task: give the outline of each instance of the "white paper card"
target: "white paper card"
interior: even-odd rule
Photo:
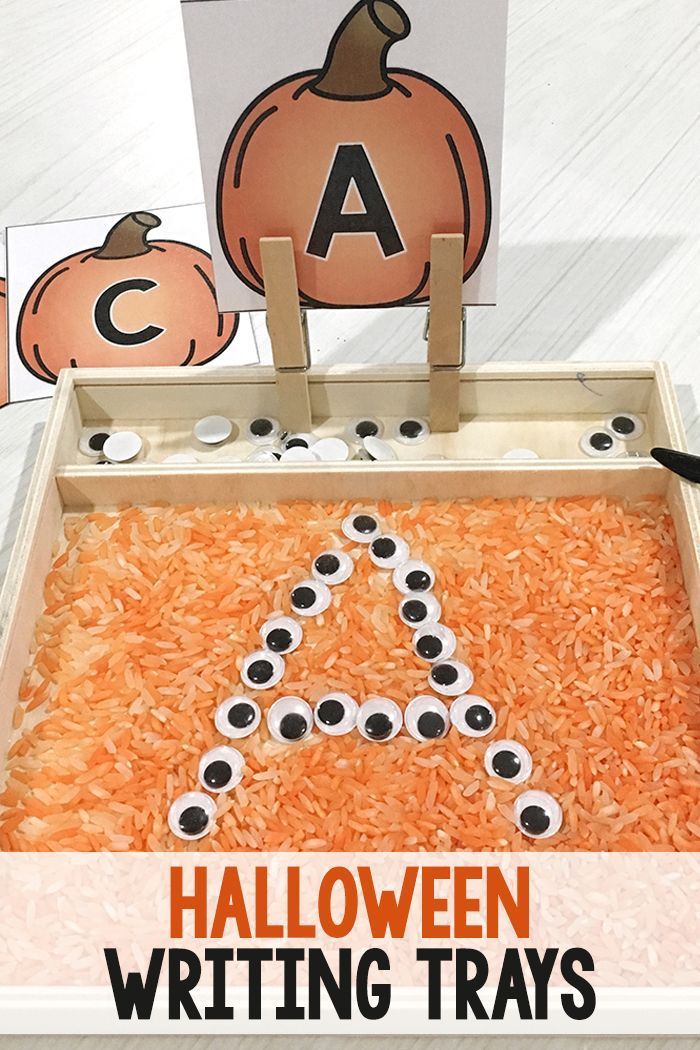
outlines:
[[[354,6],[346,0],[184,0],[183,9],[217,286],[222,310],[264,308],[259,238],[269,236],[293,237],[301,303],[306,306],[371,307],[425,303],[429,292],[430,237],[436,233],[466,233],[463,303],[488,304],[495,302],[500,194],[507,0],[401,0],[362,0]]]
[[[220,316],[215,296],[204,205],[193,205],[14,227],[7,230],[8,298],[8,360],[9,402],[51,397],[59,369],[65,367],[144,367],[148,366],[243,365],[259,361],[249,317]]]

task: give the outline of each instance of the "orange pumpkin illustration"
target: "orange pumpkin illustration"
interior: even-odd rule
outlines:
[[[8,403],[9,393],[8,370],[9,365],[8,356],[7,325],[6,302],[6,283],[4,278],[0,278],[0,408]]]
[[[336,30],[323,69],[290,76],[260,95],[243,114],[230,135],[220,167],[217,198],[219,236],[229,264],[243,282],[258,293],[264,291],[258,239],[265,236],[291,236],[294,242],[301,304],[338,307],[397,305],[427,301],[430,281],[430,236],[435,233],[465,232],[464,281],[474,272],[483,257],[491,226],[490,184],[484,150],[474,123],[459,101],[431,78],[411,70],[386,67],[390,47],[410,34],[410,20],[395,0],[359,0]]]
[[[58,261],[42,274],[31,288],[22,305],[17,331],[18,351],[28,370],[44,381],[55,382],[62,367],[159,366],[180,366],[202,364],[218,356],[230,343],[237,328],[237,315],[219,313],[214,287],[211,257],[204,250],[180,241],[148,241],[149,232],[161,224],[154,214],[140,212],[127,215],[114,225],[100,248],[83,251]]]

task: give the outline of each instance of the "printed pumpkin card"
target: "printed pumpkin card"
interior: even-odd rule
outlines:
[[[50,396],[62,367],[119,367],[237,365],[258,362],[257,350],[249,320],[218,310],[204,209],[203,205],[187,206],[9,228],[7,232],[8,260],[8,401],[20,401]]]
[[[437,233],[464,233],[463,303],[467,305],[495,302],[501,162],[507,0],[358,0],[294,0],[184,0],[183,8],[217,287],[222,310],[264,309],[260,237],[291,236],[294,244],[301,305],[312,307],[377,307],[426,303],[430,290],[430,237]]]

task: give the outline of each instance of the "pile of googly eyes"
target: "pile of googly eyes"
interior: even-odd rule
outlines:
[[[300,696],[286,694],[275,701],[264,714],[271,739],[292,746],[309,738],[316,731],[335,737],[356,731],[367,741],[382,743],[394,739],[404,726],[410,736],[420,742],[442,739],[452,727],[465,736],[479,739],[493,732],[498,718],[489,700],[470,692],[475,678],[469,666],[454,657],[458,642],[453,631],[440,621],[442,608],[434,593],[435,573],[426,562],[411,558],[407,542],[396,534],[382,531],[375,516],[358,511],[342,521],[342,532],[349,541],[365,546],[374,566],[392,573],[392,581],[400,596],[397,615],[413,632],[413,651],[428,664],[427,685],[431,691],[413,697],[404,710],[391,698],[374,696],[359,704],[345,692],[328,692],[312,706]],[[217,808],[208,793],[227,792],[242,781],[245,761],[241,753],[228,744],[207,751],[199,761],[198,778],[203,791],[188,792],[172,802],[168,818],[170,828],[177,837],[193,841],[210,832]],[[278,614],[264,623],[260,632],[263,646],[243,658],[240,680],[248,691],[261,691],[278,686],[285,673],[285,657],[303,644],[303,625],[292,616]],[[349,580],[356,563],[346,551],[335,549],[320,553],[312,562],[310,575],[293,586],[289,596],[291,612],[301,618],[318,616],[328,609],[332,599],[331,588]],[[525,791],[514,803],[514,821],[522,834],[542,840],[554,836],[561,826],[563,813],[557,801],[544,791]],[[526,782],[533,771],[530,752],[517,741],[505,739],[490,742],[483,759],[488,775],[518,785]],[[264,717],[256,700],[244,694],[231,697],[217,707],[214,719],[217,731],[228,740],[244,739],[257,731]]]
[[[278,421],[267,417],[252,420],[248,425],[246,435],[249,441],[258,446],[246,459],[251,462],[264,463],[287,462],[344,462],[350,460],[361,460],[373,462],[395,461],[399,458],[395,449],[387,438],[404,445],[418,445],[426,441],[430,434],[430,428],[426,419],[410,418],[399,420],[387,436],[383,422],[373,417],[359,417],[351,420],[341,436],[318,436],[308,433],[284,433]]]
[[[289,433],[284,431],[276,418],[263,416],[250,420],[242,430],[242,437],[254,447],[244,460],[257,464],[333,462],[360,460],[371,462],[385,462],[399,460],[395,445],[417,446],[425,442],[431,433],[427,420],[415,417],[400,419],[386,435],[384,424],[374,417],[359,417],[352,420],[338,436],[317,436],[311,433]],[[85,456],[103,464],[130,464],[148,450],[144,439],[134,431],[122,431],[104,427],[84,429],[80,437],[79,450]],[[225,445],[239,434],[238,426],[225,416],[211,415],[198,420],[192,429],[193,448],[166,456],[162,462],[166,464],[195,464],[200,461],[196,452]]]
[[[586,455],[593,458],[614,458],[624,455],[627,451],[628,444],[642,437],[646,428],[643,420],[637,416],[629,413],[620,413],[609,417],[605,420],[602,426],[597,426],[587,429],[581,437],[579,443],[581,451]]]

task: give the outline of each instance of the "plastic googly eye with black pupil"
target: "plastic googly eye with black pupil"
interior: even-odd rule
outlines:
[[[346,552],[337,550],[323,552],[315,558],[312,567],[312,573],[315,579],[319,580],[329,585],[334,585],[342,583],[348,580],[354,569],[354,561]]]
[[[375,742],[386,742],[392,739],[399,733],[402,725],[403,717],[401,709],[396,702],[388,698],[375,697],[366,701],[360,706],[357,717],[357,726],[360,733],[365,739]]]
[[[261,464],[276,465],[279,461],[281,457],[281,453],[273,446],[262,446],[255,449],[247,456],[245,461]]]
[[[252,689],[261,690],[270,688],[279,683],[283,676],[285,668],[285,664],[283,658],[275,652],[266,649],[257,651],[245,657],[241,671],[241,678],[245,685]]]
[[[514,817],[516,825],[523,834],[534,839],[543,839],[551,837],[560,830],[563,818],[561,807],[555,798],[546,792],[538,790],[529,790],[520,795],[515,801],[514,810]]]
[[[246,430],[246,436],[249,441],[254,444],[261,445],[271,444],[275,442],[279,439],[281,432],[280,422],[276,419],[271,417],[257,417],[248,423]]]
[[[372,540],[369,547],[370,560],[378,567],[384,569],[393,569],[405,562],[408,558],[409,552],[408,544],[400,537],[394,534],[382,534]]]
[[[301,625],[292,617],[284,616],[276,616],[264,622],[260,629],[260,634],[266,649],[283,656],[297,649],[303,640],[303,633]]]
[[[314,435],[303,433],[295,433],[287,436],[283,443],[283,448],[287,451],[293,448],[301,448],[310,449],[316,441]]]
[[[456,637],[451,629],[442,624],[429,621],[421,626],[414,634],[413,641],[413,646],[417,655],[428,662],[434,662],[438,660],[446,660],[450,658],[456,649]]]
[[[414,739],[424,741],[439,739],[445,736],[449,728],[449,713],[445,704],[439,698],[428,695],[421,695],[410,701],[404,713],[404,720],[407,730]]]
[[[341,527],[343,534],[352,541],[365,544],[371,543],[372,539],[379,534],[379,523],[373,515],[365,512],[360,512],[350,515],[343,520]]]
[[[495,776],[515,784],[521,783],[528,779],[532,771],[532,759],[528,750],[518,742],[511,740],[499,740],[490,744],[486,750],[484,757],[485,768],[490,776]]]
[[[435,575],[431,567],[421,560],[409,559],[400,565],[394,570],[392,580],[394,585],[399,592],[405,594],[413,593],[421,594],[431,590],[435,582]]]
[[[309,579],[299,582],[293,589],[290,596],[290,601],[293,611],[301,616],[311,617],[321,614],[330,606],[332,598],[330,590],[326,584],[319,580]]]
[[[79,449],[81,453],[92,458],[99,459],[103,452],[104,445],[112,432],[104,428],[91,428],[83,431],[79,440]]]
[[[168,812],[168,825],[173,834],[181,839],[192,841],[203,838],[212,828],[216,813],[216,803],[209,795],[201,791],[193,791],[185,793],[174,800],[171,805]]]
[[[266,717],[268,729],[272,737],[280,743],[297,743],[307,738],[312,732],[314,720],[313,713],[308,703],[300,697],[292,696],[284,696],[275,701],[269,709]]]
[[[363,439],[363,447],[371,462],[390,462],[398,460],[398,455],[389,443],[381,438],[373,437],[368,437]]]
[[[401,420],[396,427],[395,436],[397,440],[405,444],[415,444],[424,442],[430,435],[430,428],[428,423],[425,419],[412,417]]]
[[[429,674],[429,685],[438,693],[449,696],[456,696],[468,691],[472,686],[474,679],[473,673],[468,666],[458,661],[446,660],[433,664]]]
[[[439,602],[432,592],[427,592],[418,596],[408,595],[401,600],[399,607],[399,616],[403,623],[415,629],[425,622],[439,620],[441,613],[441,607]]]
[[[353,441],[361,441],[366,438],[371,437],[381,437],[384,430],[383,424],[377,419],[373,417],[367,416],[353,419],[348,426],[347,433]]]
[[[643,435],[646,429],[644,421],[639,417],[635,415],[627,413],[621,413],[609,417],[605,422],[605,427],[609,430],[622,441],[634,441]]]
[[[455,698],[450,707],[450,720],[453,726],[463,735],[476,738],[486,736],[496,727],[496,713],[492,705],[485,699],[479,696],[469,694]]]
[[[332,736],[338,736],[350,733],[357,723],[358,706],[355,700],[346,693],[337,692],[327,694],[319,699],[314,708],[314,720],[316,725],[322,732]]]
[[[253,700],[245,696],[234,696],[224,701],[217,707],[214,720],[217,730],[225,737],[237,739],[245,738],[255,732],[261,722],[261,713],[258,704]]]
[[[595,427],[586,431],[582,436],[579,443],[581,451],[588,456],[594,458],[612,458],[620,455],[623,450],[623,445],[615,434],[609,429],[602,427]]]
[[[198,770],[199,783],[210,792],[223,792],[229,790],[239,784],[243,778],[243,771],[245,764],[245,759],[239,751],[227,745],[221,745],[209,750],[201,757]]]

